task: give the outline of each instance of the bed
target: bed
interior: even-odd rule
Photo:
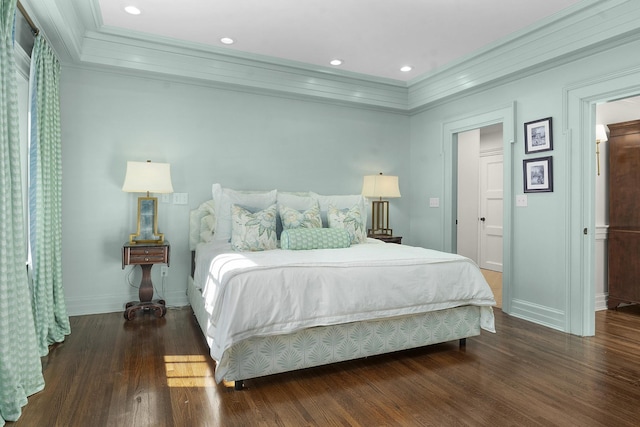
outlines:
[[[212,198],[190,212],[190,246],[192,253],[192,273],[188,279],[187,293],[192,309],[216,363],[215,379],[242,388],[244,380],[269,375],[456,340],[463,346],[466,338],[479,335],[481,330],[495,332],[492,308],[496,301],[477,265],[462,256],[410,246],[387,243],[365,237],[366,201],[360,196],[322,196],[315,193],[239,192],[213,184]],[[268,241],[256,250],[257,229]],[[271,222],[275,214],[277,224],[272,228]]]

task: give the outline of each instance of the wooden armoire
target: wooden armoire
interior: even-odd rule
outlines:
[[[640,120],[608,125],[610,131],[609,144],[609,220],[608,243],[608,309],[616,308],[620,303],[640,303]]]

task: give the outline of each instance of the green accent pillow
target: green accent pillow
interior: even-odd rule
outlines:
[[[325,249],[344,248],[351,246],[351,237],[347,230],[335,228],[299,228],[297,229],[291,229],[283,230],[280,242],[282,249],[295,250]]]

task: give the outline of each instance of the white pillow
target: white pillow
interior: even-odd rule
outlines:
[[[366,199],[360,194],[354,195],[321,195],[311,192],[310,195],[319,201],[321,212],[321,216],[323,223],[323,227],[329,227],[328,223],[327,214],[330,205],[334,206],[338,209],[346,209],[351,208],[356,205],[360,208],[360,212],[365,229],[367,225],[367,212],[368,212]]]
[[[236,204],[250,210],[262,210],[267,208],[276,203],[277,190],[273,190],[264,192],[252,192],[238,191],[226,188],[222,188],[219,184],[213,184],[212,191],[216,214],[216,222],[215,233],[213,237],[213,241],[229,241],[231,238],[231,205]]]
[[[239,251],[260,251],[277,249],[276,228],[276,213],[277,205],[275,203],[266,209],[253,213],[239,205],[233,204],[231,209],[232,215],[232,226],[231,245],[234,250]]]
[[[286,206],[293,209],[300,211],[304,211],[314,207],[317,200],[308,193],[301,193],[281,192],[281,191],[277,193],[277,204],[280,206]]]

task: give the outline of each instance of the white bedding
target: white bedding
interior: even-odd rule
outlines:
[[[467,305],[481,306],[481,328],[495,333],[492,307],[495,303],[492,292],[477,266],[469,259],[458,255],[403,245],[387,244],[369,238],[367,243],[354,245],[349,248],[290,251],[280,249],[261,252],[233,252],[229,243],[211,242],[198,245],[196,253],[195,285],[201,288],[210,321],[207,333],[211,339],[211,356],[219,362],[225,350],[235,343],[253,336],[266,336],[292,332],[309,327],[400,316]]]

